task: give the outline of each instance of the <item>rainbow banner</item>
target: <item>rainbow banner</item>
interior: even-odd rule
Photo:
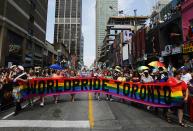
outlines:
[[[170,86],[170,84],[166,82],[164,83],[150,83],[146,84],[130,82],[122,82],[110,79],[98,78],[44,78],[39,78],[35,79],[29,80],[29,82],[24,84],[21,81],[20,86],[20,92],[23,100],[24,99],[25,100],[32,97],[41,96],[49,96],[65,94],[76,94],[86,92],[96,92],[105,94],[109,94],[115,97],[138,103],[155,107],[165,108],[175,106],[177,106],[183,102],[183,95],[179,84],[174,86],[174,85]]]

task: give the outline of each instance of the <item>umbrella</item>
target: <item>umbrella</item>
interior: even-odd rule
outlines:
[[[58,64],[52,64],[54,65],[49,66],[49,68],[57,70],[62,70],[63,68]]]
[[[147,65],[150,65],[148,66],[158,67],[162,67],[166,66],[162,63],[158,61],[153,61]]]
[[[150,69],[146,66],[142,66],[138,67],[138,70],[140,71]]]
[[[184,66],[183,66],[178,69],[180,70],[188,70],[188,67]]]

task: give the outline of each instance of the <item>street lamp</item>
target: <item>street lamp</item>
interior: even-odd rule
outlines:
[[[137,18],[136,20],[137,13],[137,9],[134,9],[134,13],[135,21],[135,26],[134,24],[135,28],[135,34],[137,31]]]

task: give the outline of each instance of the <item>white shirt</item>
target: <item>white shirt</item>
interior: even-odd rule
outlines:
[[[142,76],[141,80],[143,83],[147,83],[152,82],[154,81],[152,77],[152,76],[149,75],[148,77]]]
[[[190,73],[186,73],[186,74],[181,76],[181,80],[185,82],[187,84],[192,78]]]

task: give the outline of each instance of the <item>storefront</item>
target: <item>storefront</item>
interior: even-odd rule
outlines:
[[[161,52],[161,55],[164,59],[164,63],[167,65],[171,64],[176,68],[180,68],[183,64],[183,57],[182,48],[183,47],[179,46],[166,45],[165,48],[165,50]]]
[[[193,8],[193,0],[187,0],[183,2],[182,7],[182,20],[183,36],[184,43],[183,46],[183,60],[185,63],[186,64],[191,62],[192,64],[193,52],[193,14],[192,16]]]
[[[185,63],[186,65],[187,63],[190,68],[193,68],[193,41],[192,41],[185,43],[183,46],[183,60]]]

